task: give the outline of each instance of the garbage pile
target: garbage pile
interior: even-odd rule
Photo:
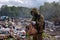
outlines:
[[[26,38],[26,34],[25,27],[23,27],[23,24],[19,21],[14,20],[16,19],[8,18],[7,16],[7,18],[4,16],[0,18],[0,39],[5,39],[11,37],[16,38],[17,40],[17,36],[19,38],[25,39],[23,38]],[[19,20],[19,19],[18,18],[18,20]]]

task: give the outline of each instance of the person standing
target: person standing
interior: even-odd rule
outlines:
[[[43,30],[44,20],[44,16],[40,14],[38,10],[35,8],[34,7],[31,11],[31,15],[33,16],[32,21],[35,21],[36,23],[36,25],[35,29],[37,30],[37,34],[34,34],[33,36],[33,40],[43,40],[42,36]]]

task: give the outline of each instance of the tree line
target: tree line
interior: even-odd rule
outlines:
[[[14,6],[10,7],[6,5],[3,5],[0,9],[0,16],[4,16],[15,17],[30,17],[30,12],[29,14],[30,10],[31,9],[24,7],[16,7]]]
[[[44,16],[46,20],[57,20],[55,19],[59,20],[58,19],[60,20],[60,6],[59,2],[53,2],[51,3],[45,2],[44,5],[41,5],[39,11],[40,9],[40,11]]]
[[[26,17],[30,18],[32,16],[30,14],[31,8],[23,7],[18,7],[12,6],[12,7],[5,5],[3,5],[0,9],[0,16],[4,16],[15,17]],[[42,4],[39,9],[40,13],[42,13],[44,16],[46,20],[53,20],[58,18],[59,20],[60,16],[60,4],[58,2],[54,2],[50,3],[49,2],[45,2],[43,6]]]

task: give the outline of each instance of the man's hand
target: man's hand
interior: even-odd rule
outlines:
[[[35,25],[37,23],[34,21],[32,21],[32,24]]]

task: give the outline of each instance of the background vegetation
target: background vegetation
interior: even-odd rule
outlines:
[[[32,16],[30,14],[31,8],[21,7],[16,7],[14,6],[10,7],[6,5],[3,5],[0,9],[0,16],[4,16],[15,17],[23,17],[23,18],[25,17],[28,18],[26,17],[30,18]],[[60,4],[57,2],[53,2],[51,3],[45,2],[43,6],[42,4],[39,9],[39,10],[44,16],[46,20],[52,20],[58,18],[59,20],[60,16]]]

